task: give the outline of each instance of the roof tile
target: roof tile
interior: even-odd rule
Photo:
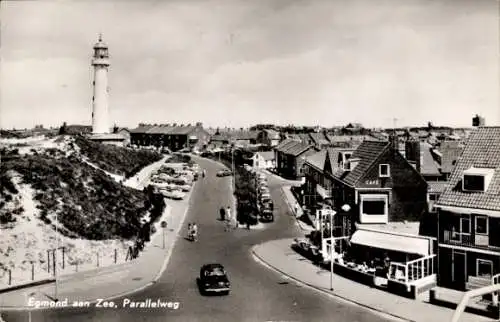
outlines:
[[[438,202],[439,205],[471,208],[500,211],[500,127],[479,127],[472,132],[466,144],[462,153],[458,160],[450,178],[450,183],[441,196]],[[492,179],[486,192],[468,192],[462,191],[461,187],[463,172],[472,167],[494,169],[494,174]]]

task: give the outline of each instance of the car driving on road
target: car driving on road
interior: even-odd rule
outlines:
[[[216,173],[216,176],[219,177],[231,176],[233,174],[232,171],[231,171],[227,169],[223,169],[225,170],[221,170]]]
[[[214,293],[226,295],[230,294],[230,283],[227,274],[223,265],[216,263],[202,265],[200,271],[200,275],[197,281],[200,289],[200,293],[203,295],[210,293]]]

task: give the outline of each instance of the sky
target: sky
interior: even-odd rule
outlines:
[[[470,126],[472,117],[477,113],[485,117],[487,125],[500,125],[500,59],[499,2],[495,0],[270,0],[78,1],[39,1],[0,1],[0,127],[5,128],[22,128],[36,125],[59,126],[64,122],[71,124],[91,124],[92,74],[91,62],[92,48],[101,32],[109,48],[112,63],[109,70],[110,120],[120,126],[135,127],[139,123],[194,123],[199,121],[208,126],[242,127],[258,123],[334,126],[358,121],[366,127],[423,126],[432,121],[434,125]]]

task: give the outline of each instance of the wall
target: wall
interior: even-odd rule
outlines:
[[[367,188],[391,188],[389,211],[389,221],[418,221],[427,211],[427,184],[423,178],[399,153],[395,153],[389,149],[378,159],[361,179],[356,187]],[[390,164],[390,177],[386,178],[379,178],[379,164]]]

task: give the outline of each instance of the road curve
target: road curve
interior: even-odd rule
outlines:
[[[231,177],[219,178],[214,175],[221,166],[209,160],[199,159],[200,166],[207,170],[207,178],[201,179],[193,191],[190,208],[185,223],[196,221],[199,226],[199,243],[191,243],[180,236],[173,251],[167,269],[157,283],[146,289],[129,296],[131,301],[142,301],[146,299],[179,302],[180,306],[177,310],[169,309],[92,308],[80,309],[67,309],[48,311],[37,311],[32,313],[32,322],[71,322],[82,321],[105,322],[172,321],[340,321],[379,322],[387,320],[357,306],[341,303],[311,289],[299,286],[277,273],[268,269],[255,261],[250,251],[252,246],[269,240],[298,236],[302,233],[297,228],[293,217],[286,215],[288,207],[282,197],[280,189],[281,183],[278,179],[269,178],[271,194],[275,201],[276,221],[259,230],[248,230],[241,228],[225,233],[222,223],[217,220],[219,207],[228,205],[231,193],[230,186]],[[220,262],[227,268],[233,289],[232,293],[225,297],[205,297],[200,295],[195,281],[201,265],[209,262]],[[4,313],[5,322],[15,322],[28,321],[28,314],[24,312]],[[123,299],[116,299],[116,303],[121,304]]]

